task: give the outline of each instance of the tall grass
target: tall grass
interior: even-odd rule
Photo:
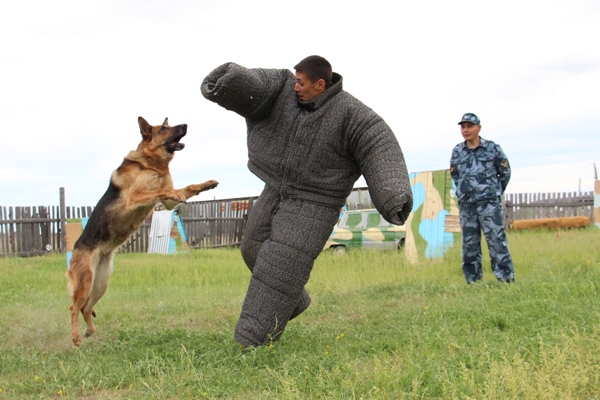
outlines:
[[[595,228],[557,233],[552,231],[509,233],[509,245],[516,265],[516,284],[496,283],[486,258],[484,282],[467,286],[461,272],[460,248],[454,248],[441,260],[424,260],[412,266],[399,253],[356,251],[340,257],[326,252],[317,259],[308,287],[314,302],[304,314],[291,322],[279,343],[243,353],[232,337],[250,276],[237,249],[204,250],[170,256],[118,254],[108,292],[97,305],[96,333],[77,349],[71,342],[64,256],[0,259],[0,398],[76,398],[109,399],[142,398],[173,399],[198,398],[285,399],[600,399],[600,230]]]

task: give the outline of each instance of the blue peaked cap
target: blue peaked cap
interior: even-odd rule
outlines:
[[[472,113],[465,113],[462,117],[461,121],[458,123],[459,125],[463,123],[464,122],[468,122],[478,125],[480,124],[480,120],[478,116]]]

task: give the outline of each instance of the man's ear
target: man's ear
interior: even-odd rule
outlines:
[[[317,89],[320,91],[325,91],[326,87],[326,84],[324,80],[323,79],[319,79],[317,82]]]

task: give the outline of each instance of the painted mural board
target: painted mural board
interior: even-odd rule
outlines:
[[[455,194],[456,189],[452,180],[448,169],[442,170],[411,173],[409,177],[413,194],[413,209],[406,223],[406,233],[404,253],[410,262],[417,262],[420,256],[432,259],[441,258],[452,247],[460,244],[461,237],[460,232],[459,213],[457,201]],[[371,201],[367,188],[356,188],[347,199],[347,205],[349,209],[361,209],[374,207]]]
[[[190,251],[187,235],[181,219],[175,210],[165,210],[161,211],[153,211],[148,248],[148,253],[169,254],[175,254],[181,252],[186,252]]]

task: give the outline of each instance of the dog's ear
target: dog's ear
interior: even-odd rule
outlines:
[[[142,117],[138,117],[138,123],[140,128],[140,132],[142,135],[144,139],[151,139],[152,135],[152,128],[150,124]]]
[[[168,126],[168,117],[166,118],[165,119],[162,125],[164,126]]]

